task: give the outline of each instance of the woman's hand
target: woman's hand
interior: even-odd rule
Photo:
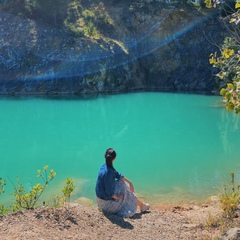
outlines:
[[[118,200],[123,200],[124,196],[125,195],[120,194],[122,195],[118,195]]]
[[[121,195],[114,195],[111,197],[115,200],[123,200],[124,196],[125,195],[119,194]]]

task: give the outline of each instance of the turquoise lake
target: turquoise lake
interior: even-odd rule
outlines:
[[[240,123],[239,116],[225,110],[221,97],[201,95],[149,92],[147,93],[137,93],[99,96],[85,99],[79,98],[0,98],[1,115],[0,122],[0,146],[1,150],[0,155],[1,162],[0,171],[0,177],[6,180],[5,193],[0,196],[0,202],[10,204],[13,200],[13,187],[11,181],[16,185],[16,175],[20,180],[26,189],[30,190],[32,186],[41,181],[36,175],[37,170],[47,165],[57,173],[56,178],[51,182],[41,200],[50,201],[52,195],[62,195],[61,190],[67,177],[72,177],[76,186],[72,200],[80,198],[90,198],[95,204],[95,183],[98,171],[104,160],[105,149],[112,147],[117,151],[117,159],[114,164],[115,168],[132,181],[138,195],[151,203],[176,203],[195,201],[205,201],[208,197],[218,194],[221,187],[231,181],[230,173],[235,171],[236,181],[240,182]]]

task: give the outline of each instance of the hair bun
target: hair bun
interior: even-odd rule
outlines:
[[[116,153],[114,149],[112,148],[108,148],[105,153],[105,155],[104,155],[106,159],[111,159],[112,160],[116,157]]]

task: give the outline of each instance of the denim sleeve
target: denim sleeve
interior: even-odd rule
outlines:
[[[115,170],[114,173],[115,171],[115,178],[118,180],[123,177],[125,177],[123,175]]]

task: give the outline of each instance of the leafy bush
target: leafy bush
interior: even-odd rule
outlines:
[[[231,173],[231,179],[232,177],[231,184],[225,186],[223,191],[220,196],[220,200],[221,206],[224,212],[224,215],[231,218],[234,217],[235,213],[240,202],[240,192],[239,187],[235,188],[234,173]]]
[[[226,110],[230,111],[234,110],[236,114],[240,114],[240,36],[239,32],[240,12],[240,0],[237,0],[235,5],[236,11],[225,19],[232,23],[233,29],[228,28],[230,37],[226,37],[224,42],[220,50],[221,55],[217,57],[217,53],[211,54],[209,61],[212,65],[221,71],[216,75],[221,81],[221,87],[220,93],[223,97],[223,101],[226,105]],[[204,1],[207,2],[212,2],[210,1]]]
[[[43,185],[39,183],[36,184],[28,193],[21,183],[18,178],[17,187],[14,184],[14,191],[15,203],[13,206],[13,211],[16,211],[20,209],[33,209],[41,195],[48,185],[54,178],[57,174],[52,170],[49,171],[49,175],[47,172],[48,168],[48,166],[43,167],[43,171],[39,170],[37,172],[37,177],[41,177],[43,181]]]

